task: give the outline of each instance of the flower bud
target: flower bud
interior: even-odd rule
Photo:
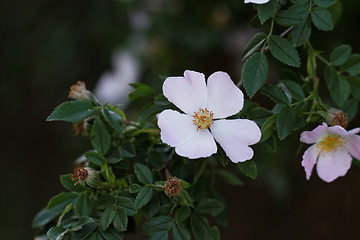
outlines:
[[[182,184],[180,180],[176,177],[169,177],[167,181],[165,183],[165,187],[164,185],[163,189],[168,197],[174,197],[179,193],[182,188]]]
[[[94,170],[94,169],[87,167],[80,167],[75,169],[74,168],[74,173],[71,178],[72,178],[73,181],[75,181],[74,185],[80,184],[84,186],[88,185],[91,187],[98,187],[99,185],[99,183],[96,177],[97,177],[97,171]]]

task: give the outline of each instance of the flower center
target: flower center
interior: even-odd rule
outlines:
[[[320,152],[323,152],[328,153],[332,151],[336,151],[338,148],[345,147],[346,143],[347,143],[348,139],[342,136],[338,135],[332,135],[325,138],[320,142],[317,144],[317,148],[319,148]]]
[[[177,177],[169,177],[169,178],[165,183],[165,187],[164,185],[163,190],[167,192],[169,197],[173,197],[177,195],[179,192],[181,187],[181,183],[178,179]]]
[[[74,182],[75,180],[75,182],[74,186],[75,185],[79,183],[79,181],[84,181],[88,176],[88,171],[84,168],[76,168],[75,170],[74,168],[74,173],[71,177]]]
[[[207,108],[203,109],[201,108],[200,107],[198,112],[194,112],[194,117],[193,122],[195,126],[197,126],[198,129],[206,129],[210,127],[213,122],[213,112],[211,111],[209,112]]]

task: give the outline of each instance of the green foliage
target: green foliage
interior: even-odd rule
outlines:
[[[253,179],[256,179],[257,175],[257,169],[256,164],[252,161],[244,161],[246,162],[241,162],[237,163],[237,165],[241,172],[245,175]]]
[[[53,121],[58,120],[70,122],[75,122],[83,120],[94,114],[96,112],[96,108],[93,107],[91,103],[83,101],[69,101],[71,102],[67,102],[63,103],[56,108],[47,119],[47,121]]]
[[[335,103],[339,106],[343,105],[350,94],[351,93],[351,89],[350,85],[345,77],[337,75],[336,71],[331,67],[327,66],[325,69],[325,74],[324,72],[326,83],[330,92],[330,94]]]
[[[100,119],[96,119],[92,128],[91,133],[92,141],[91,141],[93,146],[98,153],[104,156],[106,154],[110,147],[111,143],[111,138],[109,133],[105,125]]]
[[[258,14],[260,21],[261,25],[262,24],[267,20],[273,15],[277,8],[277,0],[270,0],[268,3],[259,5],[257,7]]]
[[[276,122],[277,129],[280,140],[284,139],[286,137],[291,133],[294,126],[295,120],[295,112],[292,108],[288,106],[284,106],[280,111],[278,114]]]
[[[214,226],[212,227],[209,225],[208,220],[204,217],[195,212],[191,215],[191,222],[192,230],[197,240],[206,240],[204,239],[211,240],[219,240],[220,238],[220,234],[218,228]]]
[[[334,49],[331,54],[330,59],[331,63],[336,66],[342,65],[343,64],[349,60],[351,53],[351,46],[347,45],[340,45],[340,46]]]
[[[295,4],[297,5],[292,5],[292,6],[285,10],[281,10],[276,14],[275,19],[276,23],[282,26],[298,26],[305,22],[305,21],[308,16],[308,4]]]
[[[269,48],[272,55],[281,62],[290,66],[299,67],[300,65],[300,59],[296,50],[291,43],[287,40],[279,36],[275,35],[271,35],[268,42]]]
[[[309,40],[311,34],[312,28],[311,30],[311,25],[310,20],[307,19],[300,24],[294,27],[294,28],[291,33],[291,39],[295,47],[301,46],[302,45],[307,41]]]
[[[325,31],[329,31],[333,30],[334,26],[334,24],[330,12],[326,9],[318,7],[316,7],[312,9],[311,14],[311,18],[314,25],[320,30]]]
[[[242,53],[242,59],[246,59],[257,51],[261,45],[265,42],[267,35],[267,34],[261,32],[256,34],[249,40]]]
[[[135,163],[134,166],[134,170],[139,181],[144,184],[152,184],[153,182],[153,176],[151,171],[148,167],[144,165],[139,163]]]

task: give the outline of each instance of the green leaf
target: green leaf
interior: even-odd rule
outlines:
[[[358,110],[358,101],[355,99],[351,99],[347,101],[346,101],[341,108],[341,110],[347,114],[349,122],[353,120],[356,115],[356,114]]]
[[[109,226],[113,220],[116,212],[115,213],[114,209],[112,202],[111,204],[107,204],[107,205],[104,211],[101,216],[101,229],[105,231]]]
[[[60,120],[70,122],[75,122],[83,120],[88,117],[95,113],[96,110],[93,105],[92,106],[89,102],[83,101],[69,101],[71,102],[67,102],[63,103],[57,107],[55,109],[47,119],[47,121],[51,121]]]
[[[144,84],[140,83],[135,83],[137,84],[129,84],[134,87],[135,87],[135,90],[129,94],[129,99],[132,100],[133,100],[139,97],[154,97],[155,95],[155,94],[154,90],[150,87]]]
[[[178,224],[184,221],[190,216],[191,212],[190,208],[187,206],[182,206],[176,213],[175,217],[176,221],[177,224],[178,222]]]
[[[120,232],[121,232],[125,231],[127,227],[128,221],[127,215],[124,209],[122,208],[117,208],[116,211],[115,218],[114,216],[113,224],[116,230]]]
[[[90,203],[90,202],[89,198],[87,194],[82,194],[77,200],[75,204],[75,214],[81,216],[89,216],[92,210]]]
[[[285,94],[282,89],[278,87],[273,85],[265,84],[260,90],[261,93],[267,96],[276,103],[283,105],[287,105],[289,104],[289,100],[287,96]]]
[[[229,162],[229,158],[226,155],[224,151],[219,144],[218,145],[217,143],[218,151],[214,156],[222,166],[226,166]]]
[[[83,186],[79,184],[76,184],[75,186],[75,182],[71,179],[72,174],[68,174],[60,176],[60,181],[65,188],[70,191],[77,192],[82,192],[86,190],[87,189]]]
[[[109,133],[105,125],[100,119],[96,119],[92,128],[91,133],[91,141],[93,146],[99,154],[103,155],[103,156],[107,153],[110,148],[111,144],[111,138]]]
[[[172,221],[173,222],[170,216],[158,216],[156,217],[151,219],[147,221],[142,225],[141,230],[144,233],[148,235],[151,235],[158,232],[163,231],[169,231],[172,225]]]
[[[217,199],[207,198],[206,199],[202,199],[196,206],[196,209],[199,213],[204,214],[211,214],[212,216],[216,216],[220,214],[224,209],[224,204],[218,200]]]
[[[240,180],[240,178],[238,176],[233,173],[229,171],[224,169],[219,169],[221,170],[217,170],[216,173],[224,182],[230,185],[237,186],[241,186],[245,184]]]
[[[119,114],[107,108],[102,108],[102,114],[107,122],[108,122],[111,127],[120,132],[124,131],[123,130],[122,120],[122,116]]]
[[[295,26],[291,33],[291,39],[295,47],[301,46],[303,44],[310,38],[311,32],[311,24],[309,20],[307,20],[296,26]]]
[[[288,90],[293,98],[300,101],[304,99],[305,97],[305,95],[301,86],[295,82],[291,80],[281,80],[281,81],[285,86]]]
[[[340,71],[342,72],[346,72],[350,74],[351,76],[355,76],[359,74],[360,72],[360,54],[352,54],[346,63],[341,66]]]
[[[271,0],[265,4],[257,5],[257,10],[258,14],[261,24],[262,24],[271,17],[276,10],[277,8],[277,0]]]
[[[90,152],[86,152],[84,155],[88,161],[94,164],[95,165],[100,166],[106,161],[104,157],[98,154],[97,152],[89,151]]]
[[[351,55],[351,50],[352,52],[351,46],[347,45],[341,45],[339,46],[333,50],[330,56],[330,62],[335,66],[339,66],[343,64],[348,61]]]
[[[152,189],[148,187],[145,187],[141,189],[141,190],[138,194],[135,200],[135,204],[137,208],[138,209],[139,209],[145,205],[150,201],[152,197],[153,191]]]
[[[131,184],[129,187],[129,192],[132,193],[136,193],[140,192],[140,191],[143,187],[137,184]]]
[[[150,236],[149,240],[168,240],[168,231],[162,231],[158,232]]]
[[[242,59],[245,59],[252,55],[264,42],[267,36],[267,34],[261,32],[256,34],[249,40],[249,41],[245,47],[242,53]]]
[[[256,179],[257,175],[257,169],[256,165],[254,161],[248,161],[250,160],[243,162],[236,163],[241,172],[245,175],[253,179]]]
[[[275,16],[275,22],[280,25],[283,26],[289,27],[290,26],[296,26],[300,25],[305,21],[308,16],[308,4],[297,4],[290,6],[288,9],[284,10],[280,10]]]
[[[352,96],[358,100],[360,100],[360,78],[358,77],[349,76],[345,78],[348,80],[348,81],[351,87],[351,92]]]
[[[327,8],[334,4],[337,1],[335,0],[314,0],[314,3],[318,6],[323,8]]]
[[[331,96],[334,101],[338,106],[342,106],[344,104],[351,92],[351,88],[349,83],[348,82],[345,77],[337,75],[333,68],[332,68],[328,66],[325,69],[325,79]]]
[[[278,114],[276,124],[279,138],[280,138],[281,141],[283,139],[291,133],[293,129],[295,121],[295,112],[292,108],[288,106],[284,106],[280,111]]]
[[[242,70],[242,75],[241,77],[246,91],[250,98],[252,98],[255,94],[262,86],[265,82],[267,77],[269,65],[265,54],[259,52],[254,54],[246,61]]]
[[[269,138],[265,141],[258,144],[257,145],[265,152],[271,153],[275,153],[277,149],[277,144],[276,140],[275,135],[271,135],[270,138]]]
[[[33,220],[32,225],[33,228],[39,228],[44,226],[54,219],[57,215],[51,212],[50,212],[45,208],[44,208],[36,214]]]
[[[132,216],[136,214],[137,213],[137,209],[135,204],[134,203],[130,198],[122,197],[118,197],[117,200],[117,205],[125,210],[126,214],[130,216]]]
[[[183,227],[180,225],[173,223],[172,230],[172,235],[174,240],[190,240],[191,238],[191,236],[188,230],[187,230]]]
[[[153,195],[150,201],[143,207],[142,207],[141,211],[146,218],[151,218],[153,217],[159,212],[160,206],[159,194],[153,194]]]
[[[136,156],[135,148],[134,146],[131,142],[127,141],[125,141],[121,146],[121,152],[122,158],[131,158],[135,156]]]
[[[134,166],[134,170],[137,177],[140,182],[144,184],[152,184],[153,182],[153,175],[151,171],[148,167],[144,165],[139,163],[135,163]]]
[[[116,230],[112,228],[110,229],[109,229],[105,231],[102,231],[100,228],[101,232],[101,233],[105,239],[106,240],[123,240],[124,238],[124,233],[119,232]]]
[[[276,127],[277,114],[274,114],[265,121],[261,128],[261,138],[259,142],[260,143],[266,141],[273,133],[274,127]]]
[[[47,208],[48,211],[54,213],[58,214],[62,212],[68,204],[73,203],[75,203],[74,202],[78,196],[78,194],[69,192],[65,192],[67,193],[61,193],[53,197],[49,202]]]
[[[311,18],[314,25],[320,30],[325,31],[329,31],[333,30],[334,26],[334,24],[330,12],[326,9],[318,7],[316,7],[312,9],[311,14]]]
[[[264,108],[260,107],[256,107],[250,111],[247,116],[249,120],[250,119],[253,120],[258,124],[256,125],[262,126],[265,121],[266,121],[269,116],[273,115],[274,114],[270,111]]]
[[[220,240],[220,234],[218,228],[215,226],[211,227],[208,222],[208,220],[204,217],[194,212],[191,216],[191,221],[192,229],[196,239],[199,240]]]
[[[179,193],[176,195],[176,199],[179,201],[180,205],[185,206],[194,207],[193,205],[193,201],[190,196],[188,192],[186,190],[182,189],[181,189]]]
[[[103,240],[104,239],[101,234],[100,231],[95,231],[97,232],[93,232],[90,237],[89,240]]]
[[[66,229],[62,227],[51,227],[47,233],[47,236],[52,240],[59,240],[63,239],[64,235],[69,232],[69,229]]]
[[[279,36],[275,35],[271,35],[268,41],[268,44],[271,54],[277,59],[281,62],[290,66],[299,67],[300,65],[300,59],[296,50],[291,43],[287,40]]]

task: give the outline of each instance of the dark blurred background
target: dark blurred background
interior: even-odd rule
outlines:
[[[192,69],[209,75],[219,69],[228,72],[234,81],[238,81],[241,73],[241,50],[258,29],[249,28],[249,23],[255,12],[251,4],[244,4],[242,0],[138,0],[80,0],[76,1],[14,0],[0,2],[1,35],[0,49],[1,163],[1,187],[0,210],[1,239],[33,239],[31,222],[34,215],[45,206],[51,197],[64,190],[59,181],[59,175],[72,172],[74,160],[90,147],[88,141],[80,137],[74,137],[70,124],[59,122],[45,122],[46,118],[56,106],[67,100],[68,88],[77,81],[85,81],[88,89],[96,91],[104,99],[111,95],[111,101],[125,103],[124,93],[121,83],[140,81],[149,84],[160,94],[162,84],[159,75],[181,75],[185,69]],[[360,167],[353,164],[347,175],[330,184],[321,181],[314,172],[310,181],[306,181],[304,171],[300,164],[302,152],[296,156],[300,132],[280,144],[278,154],[266,154],[256,151],[255,158],[259,171],[259,178],[253,181],[243,177],[246,184],[242,187],[218,186],[229,203],[229,227],[221,227],[222,239],[360,239]],[[311,40],[317,50],[326,50],[323,55],[328,56],[333,48],[342,43],[352,44],[353,52],[360,52],[360,37],[358,29],[360,4],[359,0],[346,0],[331,8],[337,26],[333,32],[323,32],[313,29]],[[277,62],[270,62],[270,81],[276,81],[279,75]],[[271,106],[268,100],[256,95],[255,99],[265,106]],[[135,106],[127,109],[130,118],[135,117],[138,110]],[[359,113],[350,125],[350,129],[360,125]],[[275,33],[280,34],[284,29],[276,28]]]

